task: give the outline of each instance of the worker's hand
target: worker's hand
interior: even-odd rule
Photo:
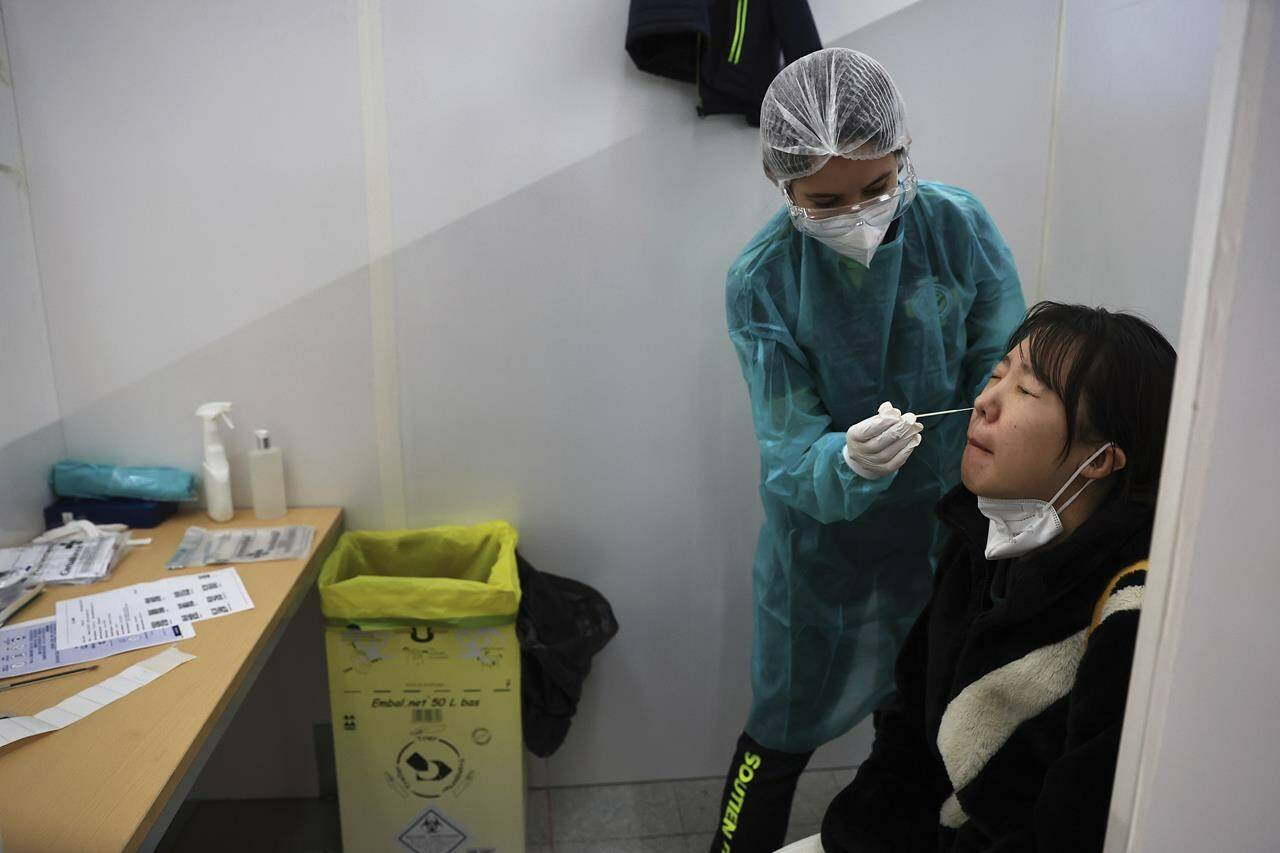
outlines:
[[[854,425],[847,431],[845,447],[843,453],[846,464],[861,477],[868,479],[879,479],[899,469],[922,440],[920,434],[923,428],[911,413],[903,414],[888,401],[880,406],[877,414]]]

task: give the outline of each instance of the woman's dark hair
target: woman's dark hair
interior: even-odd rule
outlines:
[[[1135,500],[1154,501],[1158,485],[1169,412],[1177,354],[1165,337],[1147,321],[1135,315],[1097,308],[1044,301],[1034,305],[1010,337],[1007,352],[1027,341],[1031,368],[1037,378],[1060,397],[1067,412],[1067,435],[1062,457],[1064,461],[1076,439],[1099,443],[1112,442],[1124,451],[1128,464],[1117,474],[1117,493]]]

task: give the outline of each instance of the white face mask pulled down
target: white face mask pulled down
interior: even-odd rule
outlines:
[[[836,216],[824,219],[808,219],[793,213],[792,219],[798,229],[841,254],[869,268],[873,257],[894,219],[898,208],[899,198],[895,197],[870,210]]]
[[[1063,528],[1059,513],[1067,509],[1094,481],[1089,481],[1058,509],[1053,506],[1086,467],[1113,444],[1107,442],[1080,465],[1068,480],[1048,502],[1036,499],[998,499],[978,497],[978,507],[990,523],[985,555],[987,560],[1006,559],[1021,556],[1046,544],[1061,534]]]

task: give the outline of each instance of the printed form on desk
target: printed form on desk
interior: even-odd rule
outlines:
[[[247,610],[254,606],[236,569],[225,569],[164,579],[58,602],[56,606],[56,643],[59,650],[68,649]]]
[[[51,617],[0,627],[0,680],[70,665],[87,662],[134,650],[187,639],[195,635],[194,625],[188,622],[60,651],[56,645],[56,618]]]

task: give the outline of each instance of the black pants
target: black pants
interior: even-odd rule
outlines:
[[[772,853],[783,846],[797,783],[812,753],[794,754],[769,749],[760,745],[744,732],[739,739],[726,781],[718,818],[717,832],[709,853]]]

